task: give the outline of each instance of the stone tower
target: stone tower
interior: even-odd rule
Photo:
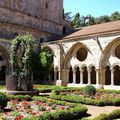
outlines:
[[[0,0],[0,38],[10,39],[14,38],[17,34],[23,34],[27,32],[28,32],[32,33],[35,37],[39,38],[43,37],[47,40],[48,40],[56,36],[62,35],[64,32],[68,32],[69,31],[67,22],[63,19],[63,0]]]

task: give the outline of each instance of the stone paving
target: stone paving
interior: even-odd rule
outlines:
[[[113,110],[120,109],[120,107],[112,106],[107,106],[101,107],[88,105],[83,105],[86,106],[88,108],[88,112],[87,113],[91,116],[86,117],[90,119],[91,119],[95,117],[99,116],[99,114],[104,113],[109,113],[113,111]],[[120,120],[120,119],[116,119],[119,120]]]

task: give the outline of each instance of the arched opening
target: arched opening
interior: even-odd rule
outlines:
[[[114,85],[120,85],[120,69],[118,65],[117,64],[114,68]]]
[[[73,74],[72,67],[70,67],[69,72],[69,83],[73,83]]]
[[[50,72],[50,80],[53,81],[54,81],[54,69],[53,66]]]
[[[104,69],[106,69],[105,74],[105,85],[110,85],[111,83],[111,71],[109,66],[108,66]]]
[[[6,77],[6,66],[2,66],[0,72],[0,82],[5,81]]]
[[[86,84],[88,83],[88,74],[87,67],[84,67],[83,70],[83,83]]]
[[[64,25],[63,30],[63,34],[66,34],[66,27]]]
[[[79,67],[77,67],[76,72],[76,83],[79,84],[80,82],[80,72]]]
[[[94,65],[91,69],[91,84],[96,84],[96,71]]]

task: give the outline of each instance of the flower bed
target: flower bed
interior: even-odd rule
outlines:
[[[23,99],[19,101],[16,99],[12,100],[14,99],[9,100],[6,110],[7,109],[11,110],[8,112],[6,112],[2,110],[0,112],[1,112],[0,115],[0,119],[7,120],[19,120],[23,119],[23,118],[27,120],[27,119],[31,119],[35,118],[35,120],[44,118],[45,116],[49,117],[48,113],[52,115],[52,114],[56,114],[59,118],[59,114],[62,114],[66,112],[66,117],[68,117],[70,113],[71,109],[73,113],[73,115],[79,115],[77,114],[76,114],[75,109],[78,109],[78,112],[82,114],[82,112],[84,117],[85,113],[86,115],[87,109],[81,105],[77,105],[64,102],[63,100],[63,102],[55,100],[42,97],[33,97],[33,101],[27,101]],[[77,107],[79,106],[79,108]]]
[[[55,95],[55,91],[54,90],[54,95],[52,91],[51,97],[55,99],[62,100],[70,102],[74,102],[79,103],[91,105],[103,106],[108,105],[120,106],[120,96],[119,91],[115,91],[103,90],[97,90],[96,94],[94,95],[95,94],[88,95],[83,92],[82,89],[77,89],[79,90],[75,90],[69,91],[71,90],[67,91],[69,90],[60,91],[59,93],[60,93],[59,95]]]

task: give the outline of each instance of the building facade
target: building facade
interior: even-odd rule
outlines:
[[[10,41],[18,35],[21,34],[30,33],[34,36],[36,37],[36,42],[38,46],[41,42],[43,42],[48,41],[60,36],[71,31],[72,30],[70,25],[64,20],[63,15],[63,0],[0,0],[0,81],[5,81],[5,75],[9,73],[9,55]]]
[[[37,41],[36,42],[38,46],[40,42],[44,42],[42,45],[43,48],[48,48],[52,52],[54,57],[53,62],[53,67],[50,74],[49,81],[55,84],[61,84],[69,86],[77,86],[79,87],[91,84],[98,88],[102,87],[106,89],[120,89],[120,21],[111,22],[102,24],[85,27],[78,30],[66,36],[61,39],[55,39],[58,37],[71,32],[73,30],[70,26],[63,18],[63,0],[4,0],[0,2],[0,60],[0,82],[5,81],[6,74],[10,73],[9,56],[10,41],[19,34],[24,34],[28,32],[32,34],[36,37]]]
[[[49,47],[53,53],[54,55],[54,80],[62,80],[65,85],[69,86],[73,86],[77,87],[86,85],[91,84],[98,88],[103,87],[106,89],[120,89],[120,21],[116,21],[112,22],[106,23],[85,27],[79,30],[65,37],[61,40],[47,43],[44,44],[44,47]]]

